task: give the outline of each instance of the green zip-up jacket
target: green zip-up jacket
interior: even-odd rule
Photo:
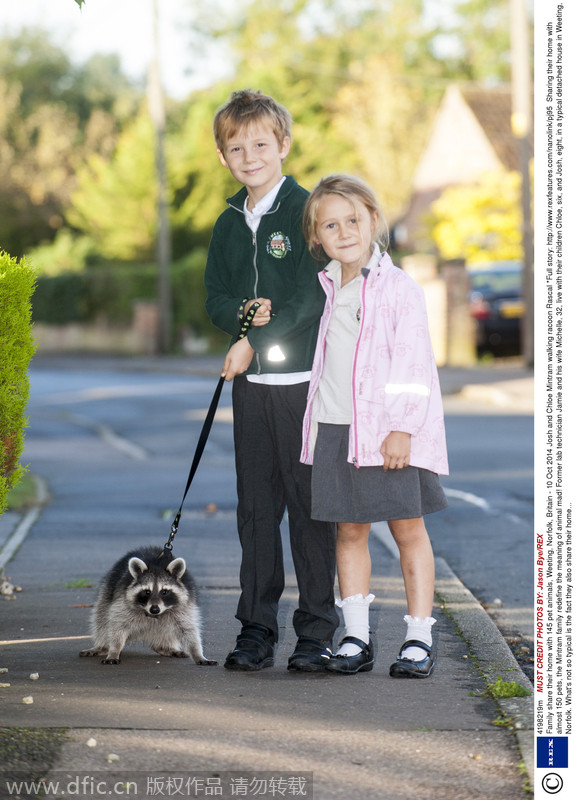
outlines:
[[[323,310],[325,298],[320,288],[317,275],[320,265],[310,256],[302,232],[302,213],[308,194],[291,176],[287,176],[270,210],[262,217],[255,235],[247,225],[243,208],[247,193],[244,187],[227,201],[229,205],[215,223],[209,248],[204,280],[207,293],[206,309],[213,324],[235,338],[239,331],[238,310],[245,298],[265,297],[271,300],[273,317],[267,325],[249,328],[248,339],[256,353],[247,373],[289,373],[311,371],[320,316]],[[284,358],[273,360],[276,345]]]

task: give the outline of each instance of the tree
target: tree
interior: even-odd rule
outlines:
[[[119,56],[115,54],[106,55],[96,54],[80,65],[73,63],[64,48],[55,43],[55,36],[39,27],[23,28],[16,36],[6,36],[0,39],[0,74],[10,86],[20,85],[20,113],[24,119],[40,105],[63,105],[79,119],[82,129],[94,110],[102,109],[124,120],[136,111],[138,90],[123,73]]]
[[[68,85],[72,67],[67,54],[55,44],[45,32],[36,28],[22,29],[17,36],[5,36],[0,41],[0,74],[9,86],[19,85],[20,89],[20,112],[24,119],[39,105],[52,104],[63,100],[64,87]]]
[[[77,119],[62,106],[38,105],[23,119],[20,114],[21,89],[18,84],[8,85],[5,79],[0,77],[0,215],[0,241],[15,254],[22,255],[28,247],[45,239],[52,239],[63,220],[62,213],[63,205],[67,203],[73,184],[77,156],[75,147],[78,135]]]
[[[412,0],[397,0],[392,3],[383,3],[365,17],[359,33],[354,33],[353,54],[349,66],[347,79],[340,86],[332,104],[332,126],[353,155],[353,169],[375,189],[389,218],[397,217],[409,199],[413,173],[419,156],[425,144],[433,114],[443,91],[444,82],[437,79],[444,67],[433,54],[433,44],[437,30],[424,23],[423,3]]]
[[[63,273],[82,272],[95,256],[95,247],[88,236],[75,236],[68,227],[62,227],[57,233],[54,240],[50,243],[31,248],[27,254],[27,258],[34,264],[38,275],[43,276],[53,277]]]
[[[224,13],[215,5],[196,3],[198,46],[214,37],[224,44],[235,65],[235,77],[198,92],[182,104],[168,103],[166,147],[174,253],[181,257],[194,247],[207,244],[214,221],[225,206],[225,199],[238,188],[227,171],[218,165],[211,129],[213,114],[233,89],[249,86],[269,93],[286,104],[294,117],[293,145],[284,168],[310,189],[324,173],[345,171],[357,173],[375,188],[389,217],[395,217],[407,199],[414,167],[425,140],[430,120],[449,78],[501,75],[507,67],[507,26],[502,30],[502,12],[507,0],[457,0],[453,15],[440,23],[430,18],[426,0],[288,0],[244,0]],[[137,110],[137,92],[122,75],[116,56],[95,56],[79,68],[37,30],[12,41],[5,57],[0,54],[0,79],[7,81],[0,93],[7,111],[0,110],[0,130],[9,132],[0,146],[0,177],[7,179],[0,187],[0,234],[15,252],[52,240],[64,224],[89,237],[93,248],[107,258],[143,258],[151,255],[155,223],[146,206],[152,201],[152,135]],[[41,129],[34,120],[59,133],[58,143],[67,131],[71,141],[48,158],[35,150]],[[481,38],[497,49],[486,72],[476,54]],[[440,46],[449,36],[455,45],[448,56]],[[34,164],[34,194],[32,177],[24,177],[27,163]],[[62,254],[68,237],[64,233],[58,242]],[[46,137],[43,151],[50,152],[52,138]],[[62,262],[78,263],[81,246],[76,257]]]
[[[71,205],[66,212],[67,221],[72,227],[86,235],[98,253],[107,259],[138,260],[152,258],[156,232],[156,189],[153,138],[153,128],[146,110],[142,110],[138,117],[126,127],[120,136],[115,150],[111,156],[105,156],[95,153],[90,155],[77,171],[77,185],[71,196]]]
[[[471,263],[495,260],[522,259],[521,209],[519,199],[521,179],[519,173],[497,170],[486,174],[475,185],[448,187],[433,205],[430,226],[433,239],[442,257],[446,259],[462,258]]]
[[[456,78],[482,82],[508,82],[510,78],[509,0],[456,0],[447,21],[443,25],[443,37],[441,41],[448,71]]]
[[[225,100],[229,92],[228,87],[221,85],[199,93],[182,109],[171,116],[168,138],[168,172],[170,187],[172,192],[171,217],[174,234],[174,252],[179,258],[196,245],[207,246],[213,224],[226,205],[226,199],[236,191],[237,185],[227,169],[222,168],[218,160],[211,125],[215,111]]]
[[[98,54],[93,55],[86,61],[79,65],[72,67],[67,87],[62,94],[62,99],[77,115],[82,126],[86,125],[92,115],[101,110],[113,117],[119,125],[125,123],[137,113],[145,87],[143,82],[134,83],[123,73],[119,54]]]
[[[372,57],[357,63],[351,73],[351,80],[339,90],[335,98],[336,113],[333,120],[333,129],[346,141],[353,155],[353,171],[359,173],[375,190],[389,218],[397,217],[409,198],[414,167],[425,142],[432,108],[424,106],[421,89],[403,82],[395,55],[391,52],[386,55]]]
[[[289,0],[279,3],[279,25],[275,24],[275,3],[268,0],[251,0],[234,9],[230,23],[216,15],[213,21],[200,19],[200,29],[225,39],[234,55],[236,78],[225,86],[224,102],[232,86],[260,88],[285,103],[294,118],[293,143],[285,168],[311,189],[325,173],[351,171],[361,176],[374,187],[390,217],[398,213],[409,194],[412,172],[424,142],[433,110],[444,86],[437,80],[444,67],[431,51],[435,30],[423,24],[421,0],[396,0],[392,2],[357,2],[351,6],[338,0]],[[198,171],[200,180],[212,166],[218,175],[217,164],[202,161]],[[209,127],[201,148],[209,154]],[[193,201],[198,192],[198,181],[194,181]],[[198,152],[193,152],[194,163],[199,162]]]
[[[135,113],[137,93],[122,74],[118,57],[94,57],[80,67],[73,66],[66,55],[43,30],[23,30],[17,37],[0,39],[0,243],[12,254],[19,256],[38,244],[52,241],[64,222],[64,213],[76,182],[75,171],[88,152],[96,151],[103,155],[111,154],[123,123]]]

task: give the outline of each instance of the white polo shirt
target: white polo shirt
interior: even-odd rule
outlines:
[[[352,375],[354,354],[361,323],[361,295],[364,278],[361,274],[341,288],[341,264],[333,260],[327,267],[329,277],[333,280],[334,290],[333,308],[325,338],[325,348],[323,370],[313,404],[312,415],[313,420],[333,424],[350,424],[352,420]],[[376,244],[366,269],[375,268],[381,257],[380,248]]]
[[[340,286],[341,272],[339,263],[334,269],[329,269],[329,275],[333,281],[335,290],[332,313],[326,335],[323,371],[313,405],[313,419],[319,422],[325,422],[333,424],[350,424],[352,417],[352,372],[354,351],[359,332],[361,301],[360,295],[363,278],[359,276],[343,287]]]

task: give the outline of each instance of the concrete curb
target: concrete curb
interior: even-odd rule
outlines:
[[[36,501],[34,506],[24,514],[13,513],[9,512],[4,515],[0,515],[0,571],[10,561],[39,517],[43,507],[49,499],[49,494],[46,483],[39,476],[33,476],[36,486]]]
[[[534,771],[534,708],[533,685],[519,666],[512,652],[494,622],[473,595],[460,581],[443,559],[436,559],[437,565],[442,564],[442,574],[436,578],[436,593],[447,614],[454,622],[459,632],[470,648],[473,657],[488,686],[495,683],[499,677],[506,682],[514,681],[532,693],[526,697],[496,698],[496,702],[504,717],[512,720],[518,745],[532,788]]]

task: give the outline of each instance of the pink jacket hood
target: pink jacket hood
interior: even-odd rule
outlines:
[[[355,350],[352,381],[353,417],[350,427],[348,461],[359,467],[382,465],[384,460],[379,451],[383,441],[391,431],[403,431],[411,434],[410,464],[441,474],[449,474],[442,402],[437,369],[430,339],[424,295],[420,286],[406,273],[394,266],[388,254],[384,252],[375,268],[363,271],[361,323]],[[326,267],[318,276],[326,295],[326,301],[321,321],[313,364],[303,428],[302,462],[311,465],[317,425],[312,419],[312,405],[323,368],[326,333],[333,307],[334,288]]]

